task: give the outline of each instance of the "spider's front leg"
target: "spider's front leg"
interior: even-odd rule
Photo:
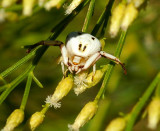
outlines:
[[[61,42],[62,41],[54,41],[50,40],[48,41],[41,41],[32,45],[28,45],[23,47],[28,48],[26,52],[29,53],[31,53],[29,52],[38,46],[42,45],[49,46],[60,46],[65,43]]]
[[[126,69],[123,63],[116,57],[103,51],[100,51],[100,54],[101,56],[114,61],[118,64],[120,64],[124,71],[124,74],[128,74],[127,73]]]

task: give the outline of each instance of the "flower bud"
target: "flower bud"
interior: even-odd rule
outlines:
[[[6,14],[4,9],[0,9],[0,23],[4,22],[5,20]],[[1,80],[3,79],[2,77]]]
[[[83,82],[78,82],[80,83],[76,85],[78,86],[74,88],[74,91],[76,95],[78,95],[85,91],[87,88],[90,88],[94,86],[98,83],[99,83],[99,82],[102,78],[104,74],[104,73],[107,69],[107,66],[104,66],[103,69],[99,70],[96,70],[95,75],[92,71],[87,77],[83,77],[83,80],[79,79],[81,78],[75,77],[75,81],[81,80]],[[78,83],[77,81],[76,83]]]
[[[128,27],[134,20],[137,16],[138,15],[138,11],[135,7],[133,3],[131,1],[131,3],[127,5],[124,16],[122,22],[121,27],[125,32],[128,28]]]
[[[38,4],[41,8],[43,6],[46,0],[38,0]]]
[[[123,131],[126,125],[126,121],[125,118],[120,117],[118,118],[117,118],[111,121],[105,130],[106,131]]]
[[[61,0],[51,0],[49,1],[44,5],[45,9],[49,11],[50,9],[57,6],[60,1]]]
[[[86,104],[78,115],[76,119],[75,118],[75,122],[71,125],[68,125],[68,128],[72,131],[78,131],[80,127],[81,127],[86,123],[92,118],[94,117],[92,116],[94,116],[96,112],[98,107],[97,103],[93,102],[90,102]]]
[[[16,2],[16,0],[3,0],[1,4],[3,8],[4,7],[5,8],[10,6]]]
[[[32,14],[32,10],[34,5],[36,1],[37,0],[23,0],[23,15],[28,16],[30,16]]]
[[[143,0],[133,0],[133,2],[136,8],[137,8],[145,1]]]
[[[38,126],[42,123],[45,116],[44,114],[40,112],[37,112],[33,114],[29,120],[28,125],[30,130],[34,131]]]
[[[8,118],[5,126],[2,130],[3,131],[10,131],[14,130],[14,128],[18,126],[20,124],[21,124],[24,119],[24,111],[20,109],[15,109],[17,110],[14,110]]]
[[[60,81],[60,82],[57,87],[52,96],[48,96],[45,102],[50,104],[51,107],[54,106],[54,108],[60,108],[61,105],[60,102],[57,101],[61,100],[64,96],[66,96],[71,89],[72,89],[73,85],[73,79],[72,75],[71,75],[67,77]]]
[[[111,37],[115,37],[117,35],[118,31],[119,31],[123,16],[124,16],[124,13],[126,6],[124,3],[120,3],[117,7],[116,6],[112,13],[111,22],[109,33],[110,33]]]
[[[67,8],[65,14],[68,15],[80,4],[83,0],[73,0],[69,6]]]
[[[150,103],[147,109],[148,115],[148,127],[151,129],[156,129],[158,123],[160,119],[160,98],[158,97],[157,97],[153,98],[153,99]]]

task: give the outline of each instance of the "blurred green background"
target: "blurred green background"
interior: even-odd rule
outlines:
[[[146,8],[141,10],[138,17],[130,27],[126,39],[125,46],[123,49],[122,54],[120,59],[126,64],[127,71],[127,75],[124,75],[120,66],[116,66],[108,85],[106,93],[106,98],[100,103],[98,112],[96,117],[84,126],[80,131],[103,131],[109,122],[109,121],[118,116],[120,112],[126,113],[130,112],[132,108],[140,98],[155,76],[158,71],[160,71],[160,1],[150,0]],[[26,50],[20,47],[24,45],[29,45],[38,42],[38,41],[47,39],[50,34],[50,30],[65,17],[64,13],[65,9],[63,8],[58,9],[54,8],[50,11],[46,11],[43,9],[36,8],[36,9],[31,17],[23,18],[20,19],[16,18],[0,23],[0,72],[2,72],[26,55]],[[33,81],[25,112],[25,119],[21,126],[15,129],[18,131],[21,130],[29,117],[35,112],[41,110],[45,100],[48,95],[52,94],[52,93],[63,76],[60,65],[57,65],[57,57],[60,56],[60,51],[58,47],[50,47],[46,52],[40,61],[34,72],[36,76],[44,86],[44,89],[39,88]],[[77,115],[86,103],[94,99],[99,89],[101,84],[100,84],[86,91],[78,96],[74,94],[73,90],[61,101],[62,107],[56,110],[52,107],[46,114],[45,120],[37,130],[40,131],[49,130],[56,131],[64,131],[68,130],[67,125],[73,123]],[[26,81],[24,81],[14,89],[0,107],[0,129],[4,126],[7,118],[12,111],[20,106],[25,86]],[[86,6],[67,27],[60,35],[57,39],[58,40],[65,42],[65,38],[67,34],[73,31],[81,31],[87,10]],[[88,32],[91,32],[99,16],[104,9],[105,5],[103,0],[97,0],[93,17],[89,27]],[[110,38],[107,28],[105,38],[106,36],[106,45],[104,50],[113,55],[119,38],[119,35],[115,38]],[[11,81],[24,71],[31,61],[29,61],[6,78],[6,81],[10,82]],[[147,127],[147,120],[143,119],[138,122],[134,128],[135,131],[150,131]],[[97,62],[97,68],[104,64],[107,64],[109,61],[103,58]],[[15,10],[19,18],[21,15],[21,8]],[[108,104],[108,98],[111,103],[112,104]]]

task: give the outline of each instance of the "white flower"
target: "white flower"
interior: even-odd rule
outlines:
[[[53,99],[52,100],[52,95],[51,95],[47,97],[45,103],[48,103],[50,107],[54,107],[56,109],[61,107],[61,102],[57,102],[57,100]]]

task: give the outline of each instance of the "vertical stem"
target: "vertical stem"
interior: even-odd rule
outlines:
[[[94,12],[95,0],[91,0],[90,3],[86,17],[84,23],[82,30],[82,32],[86,32],[88,28],[90,22],[93,14]]]
[[[129,118],[127,123],[125,131],[132,131],[132,129],[137,118],[140,113],[145,105],[145,104],[152,94],[154,90],[155,89],[157,84],[160,80],[160,72],[159,72],[148,88],[145,92],[143,96],[139,99],[139,101],[134,107],[131,113],[129,114]]]
[[[31,71],[28,75],[28,77],[25,89],[23,97],[20,108],[22,110],[24,110],[28,99],[29,94],[32,81],[32,77],[31,73],[32,73]]]
[[[113,71],[113,69],[115,65],[115,63],[111,62],[110,62],[108,66],[108,69],[104,77],[104,79],[102,83],[101,87],[95,99],[96,101],[100,101],[99,100],[103,94],[106,89],[106,85],[108,82]],[[116,49],[115,56],[118,57],[120,56],[122,49],[123,48],[125,39],[126,33],[124,30],[121,34],[121,36]]]

